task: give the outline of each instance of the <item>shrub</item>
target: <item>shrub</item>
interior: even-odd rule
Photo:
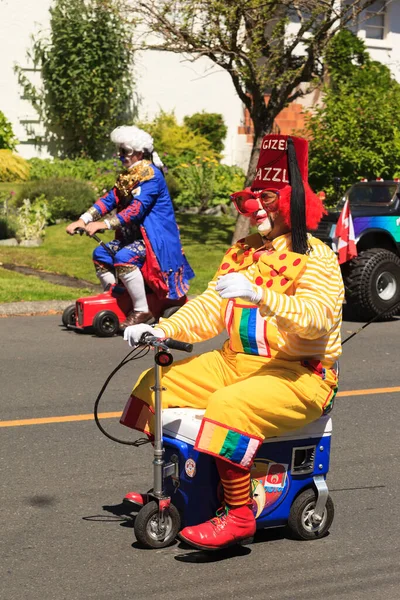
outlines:
[[[46,180],[27,182],[18,192],[17,205],[21,206],[23,199],[28,198],[32,201],[43,195],[48,202],[52,221],[59,219],[67,219],[74,220],[89,208],[95,202],[98,197],[91,185],[85,182],[67,178],[54,178]]]
[[[14,135],[11,124],[6,118],[3,112],[0,110],[0,149],[14,150],[17,144],[17,141]]]
[[[0,149],[0,182],[11,182],[26,181],[29,177],[29,163],[21,157],[6,149]]]
[[[53,159],[55,160],[34,158],[28,161],[31,169],[30,176],[30,180],[42,180],[52,178],[72,178],[83,181],[92,182],[97,194],[102,194],[104,189],[108,190],[112,188],[121,169],[121,164],[116,160],[112,159],[104,161],[96,161],[89,159],[81,158],[75,159]]]
[[[186,163],[181,164],[174,172],[178,181],[181,185],[181,189],[175,200],[177,207],[198,207],[199,211],[203,211],[212,206],[223,205],[229,204],[230,196],[233,192],[243,189],[245,178],[244,172],[238,167],[219,164],[216,159],[203,158],[197,157],[196,162],[192,164]]]
[[[170,170],[166,174],[166,181],[169,192],[172,200],[174,200],[179,194],[181,190],[181,185],[178,180]]]
[[[20,66],[16,68],[20,83],[23,87],[25,96],[37,111],[45,129],[45,140],[53,145],[59,155],[72,157],[85,155],[97,159],[112,152],[108,136],[112,129],[132,116],[132,27],[122,15],[123,5],[119,0],[55,0],[50,6],[50,31],[48,35],[40,35],[33,39],[33,46],[29,53],[34,63],[41,71],[41,86],[35,87]]]
[[[209,141],[201,135],[192,131],[184,125],[179,125],[174,114],[161,111],[153,121],[136,124],[152,135],[154,139],[154,147],[161,159],[169,169],[173,169],[183,162],[190,162],[194,160],[197,155],[206,156],[210,158],[219,158],[218,154],[213,150]]]
[[[17,229],[17,227],[14,221],[6,217],[0,216],[0,239],[7,239],[15,237]]]
[[[184,124],[192,131],[201,135],[207,139],[216,153],[222,152],[224,145],[224,141],[226,137],[228,129],[224,122],[222,115],[217,113],[208,113],[204,112],[198,113],[194,113],[193,115],[184,117]]]
[[[45,233],[45,227],[48,221],[50,214],[47,201],[43,194],[42,194],[32,202],[28,198],[23,199],[22,204],[18,209],[17,222],[17,230],[16,235],[19,240],[33,240],[44,237]]]

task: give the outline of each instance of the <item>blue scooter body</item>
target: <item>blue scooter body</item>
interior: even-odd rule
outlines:
[[[329,470],[332,424],[330,416],[325,416],[304,428],[277,438],[268,439],[261,445],[251,472],[252,476],[252,487],[253,509],[259,529],[286,525],[292,504],[298,494],[307,488],[316,488],[316,480],[324,480]],[[165,479],[166,492],[181,514],[182,527],[199,524],[211,518],[221,505],[222,493],[218,474],[213,457],[194,450],[194,444],[201,418],[202,412],[191,409],[168,409],[163,411],[163,439],[166,463],[179,462],[179,477],[169,477]]]

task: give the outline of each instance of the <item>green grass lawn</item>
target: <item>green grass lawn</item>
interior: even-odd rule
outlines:
[[[0,247],[0,263],[8,263],[30,267],[50,272],[72,276],[98,284],[91,259],[91,255],[96,242],[86,236],[68,236],[65,232],[66,223],[48,227],[43,245],[37,248]],[[198,294],[204,290],[208,282],[213,276],[230,242],[234,228],[235,220],[231,217],[220,218],[206,215],[200,217],[197,215],[177,214],[183,246],[187,257],[196,274],[191,284],[189,294]],[[93,292],[79,290],[50,284],[35,278],[9,272],[2,269],[0,281],[0,302],[8,302],[20,300],[71,299]],[[34,285],[31,280],[37,281],[37,294],[42,293],[40,297],[32,297]],[[112,239],[113,233],[107,232],[101,236],[106,241]],[[23,290],[25,279],[27,284],[25,294]],[[16,288],[13,293],[13,282],[14,281]],[[5,277],[4,273],[10,273],[9,277]]]
[[[0,192],[8,192],[15,191],[19,190],[20,187],[24,185],[24,182],[0,182]]]
[[[73,301],[77,298],[92,293],[87,289],[80,289],[51,284],[34,276],[27,276],[0,268],[0,303],[24,301],[59,300],[69,300]]]

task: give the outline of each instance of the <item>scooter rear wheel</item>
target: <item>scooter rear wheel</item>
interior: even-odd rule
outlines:
[[[171,503],[164,511],[164,523],[159,523],[159,507],[157,501],[151,501],[143,506],[136,517],[134,524],[134,531],[138,542],[143,546],[147,548],[163,548],[173,543],[180,529],[181,521],[179,512],[175,506]]]
[[[330,496],[328,496],[325,508],[322,515],[322,519],[320,523],[314,523],[312,519],[316,504],[316,494],[313,489],[309,488],[299,494],[291,506],[288,522],[288,528],[293,538],[300,540],[310,540],[323,537],[328,531],[333,521],[334,515],[334,505]]]

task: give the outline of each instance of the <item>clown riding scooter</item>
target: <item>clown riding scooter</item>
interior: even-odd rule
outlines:
[[[126,358],[109,377],[96,400],[95,409],[95,419],[98,426],[105,435],[114,441],[128,445],[140,446],[149,440],[141,439],[134,442],[125,442],[108,434],[99,422],[98,405],[108,382],[117,370],[131,360],[142,357],[147,349],[154,349],[155,385],[155,421],[153,447],[153,487],[146,496],[146,502],[140,509],[135,519],[134,529],[137,540],[143,546],[149,548],[163,548],[173,543],[179,531],[184,527],[200,523],[216,512],[223,500],[221,488],[215,462],[211,456],[195,451],[194,446],[204,411],[187,408],[171,408],[162,410],[162,368],[173,364],[173,357],[170,350],[192,352],[193,345],[168,338],[162,340],[147,333],[142,336],[140,343],[132,352],[138,351],[132,358]],[[265,440],[258,453],[251,472],[252,500],[257,529],[273,527],[286,527],[291,537],[301,540],[310,540],[320,538],[327,534],[334,518],[334,506],[325,481],[329,468],[332,426],[332,418],[327,414],[305,427],[281,436]],[[133,505],[129,502],[129,511],[135,511]]]
[[[98,295],[78,298],[75,303],[67,307],[62,314],[62,323],[66,328],[81,332],[90,330],[100,337],[111,337],[119,331],[120,326],[132,309],[132,300],[125,287],[119,283],[111,285],[103,292]],[[168,318],[188,301],[186,295],[177,300],[162,299],[146,285],[146,296],[149,308],[154,318],[149,322],[154,323],[161,317]],[[114,258],[115,252],[94,233],[91,237]],[[89,235],[85,229],[77,228],[73,234]]]

